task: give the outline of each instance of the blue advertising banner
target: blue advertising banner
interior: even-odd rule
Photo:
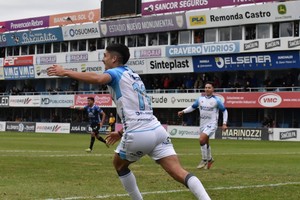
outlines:
[[[4,67],[4,78],[5,80],[9,80],[24,79],[35,78],[35,75],[34,66],[13,66],[11,67]]]
[[[9,46],[26,45],[43,43],[54,42],[63,41],[63,36],[61,28],[50,28],[52,29],[48,29],[34,30],[30,31],[18,32],[2,34],[0,44],[0,46],[5,46],[3,45]]]
[[[238,42],[227,42],[225,43],[217,43],[201,44],[187,45],[167,46],[166,49],[166,56],[169,57],[179,57],[196,56],[200,55],[217,54],[240,53],[240,43]]]
[[[299,51],[283,51],[279,52],[269,52],[265,53],[261,52],[257,53],[237,54],[229,55],[207,56],[203,56],[193,57],[194,72],[203,72],[224,71],[247,70],[264,70],[269,69],[296,68],[300,68],[300,64]]]

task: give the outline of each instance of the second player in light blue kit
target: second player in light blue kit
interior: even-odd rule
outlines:
[[[183,114],[192,112],[198,108],[200,113],[200,135],[199,140],[201,148],[202,157],[201,161],[197,167],[199,169],[203,168],[205,169],[209,169],[214,161],[211,152],[211,148],[209,144],[209,137],[213,135],[216,131],[218,127],[219,110],[223,112],[223,119],[222,130],[228,129],[227,128],[228,113],[227,110],[222,102],[219,97],[213,95],[214,87],[212,82],[207,82],[205,85],[205,95],[201,96],[190,106],[181,111],[178,112],[178,116],[182,116]]]

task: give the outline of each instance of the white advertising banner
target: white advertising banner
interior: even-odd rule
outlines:
[[[171,137],[172,138],[193,138],[198,139],[199,137],[200,132],[200,128],[197,126],[167,126],[167,130]],[[214,134],[209,138],[211,139],[215,139],[215,134]]]
[[[4,64],[4,58],[0,58],[0,68],[2,66],[3,68]]]
[[[270,129],[270,133],[271,132],[269,136],[269,140],[278,141],[300,141],[300,129],[298,128],[272,128],[274,129]]]
[[[147,70],[147,74],[160,74],[179,73],[189,73],[193,72],[193,64],[192,57],[178,57],[174,58],[157,58],[147,59],[146,62]]]
[[[148,93],[148,94],[151,98],[151,104],[153,108],[184,108],[192,105],[197,98],[202,94],[199,93],[189,93],[188,95],[185,93],[161,93],[157,93],[151,94],[153,93]]]
[[[3,66],[0,66],[0,80],[3,80],[4,78],[4,73]]]
[[[38,95],[14,96],[13,95],[9,97],[9,106],[12,107],[40,107],[40,96]]]
[[[70,124],[68,123],[36,123],[36,132],[39,133],[70,133]]]
[[[83,72],[94,72],[100,74],[102,74],[103,73],[105,69],[103,63],[97,62],[85,62],[81,63],[64,63],[59,65],[61,65],[66,69],[74,71]],[[51,77],[47,75],[47,68],[51,65],[35,65],[35,78],[58,78],[54,76],[51,76]]]
[[[131,58],[139,59],[142,58],[156,58],[165,57],[165,48],[160,46],[151,46],[147,47],[139,47],[132,49],[130,49],[130,52]]]
[[[291,2],[270,3],[248,6],[231,7],[219,9],[215,9],[191,11],[186,13],[186,17],[188,29],[203,28],[222,27],[227,26],[231,26],[245,24],[250,24],[276,22],[292,20],[298,20],[300,16],[298,9],[300,6],[300,1],[289,1]]]
[[[7,122],[0,122],[0,132],[4,132],[5,131],[6,123]]]
[[[93,23],[91,24],[83,24],[79,26],[78,25],[72,26],[63,26],[62,29],[63,33],[63,37],[65,41],[72,40],[84,39],[93,38],[99,38],[100,36],[100,32],[98,23]]]
[[[41,107],[53,107],[51,108],[60,107],[69,107],[74,105],[74,95],[41,95]]]
[[[249,41],[241,41],[240,46],[240,52],[259,52],[274,51],[293,50],[299,50],[300,48],[300,38],[288,37],[287,38],[283,37],[284,38],[275,38],[261,39]]]
[[[146,59],[129,59],[127,63],[125,64],[128,66],[134,71],[138,74],[147,74],[146,61]]]

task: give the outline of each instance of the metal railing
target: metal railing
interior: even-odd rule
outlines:
[[[297,87],[263,87],[243,88],[244,87],[238,88],[215,88],[215,92],[219,93],[230,92],[300,92],[300,86],[295,86]],[[20,92],[17,94],[11,94],[8,92],[0,93],[1,96],[8,95],[61,95],[92,94],[109,94],[108,90],[99,90],[95,91],[55,91],[47,92],[49,91],[37,92]],[[203,93],[205,89],[150,89],[152,90],[147,90],[147,93]]]

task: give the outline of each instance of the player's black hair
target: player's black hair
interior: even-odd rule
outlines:
[[[111,44],[106,47],[106,51],[111,52],[116,52],[120,54],[121,56],[120,61],[122,64],[126,64],[130,57],[130,55],[129,48],[126,46],[122,44]]]
[[[89,97],[86,99],[94,101],[94,97]]]
[[[212,85],[213,89],[215,87],[214,84],[215,83],[211,81],[207,81],[207,83],[206,81],[204,85],[208,84]]]

